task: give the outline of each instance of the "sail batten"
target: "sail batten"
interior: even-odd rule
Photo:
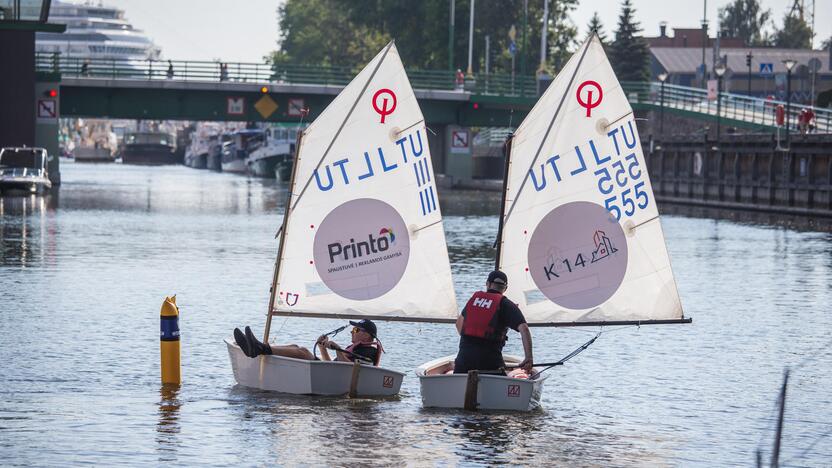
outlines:
[[[305,131],[299,145],[292,202],[287,209],[290,220],[287,224],[280,262],[280,274],[274,287],[277,296],[269,315],[321,317],[373,317],[385,320],[447,321],[456,318],[457,308],[424,119],[395,46],[392,42],[369,62]]]
[[[507,296],[518,303],[531,326],[572,326],[677,323],[688,323],[683,313],[664,240],[657,208],[632,109],[609,63],[599,39],[593,35],[569,61],[518,128],[511,140],[503,208],[505,215],[501,216],[499,266],[509,277]]]

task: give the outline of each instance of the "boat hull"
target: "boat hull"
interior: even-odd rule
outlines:
[[[244,159],[235,158],[229,161],[222,161],[221,166],[222,172],[241,173],[245,173],[247,169],[246,164]]]
[[[41,193],[45,192],[51,188],[52,184],[48,177],[31,177],[23,176],[19,177],[13,176],[0,176],[0,192],[5,193]]]
[[[201,153],[203,154],[191,155],[186,155],[185,160],[185,165],[192,168],[197,169],[206,169],[207,167],[208,153]]]
[[[207,169],[215,171],[222,171],[222,164],[221,160],[222,156],[220,152],[212,152],[207,155],[206,165]]]
[[[306,395],[344,395],[349,394],[354,364],[350,363],[331,361],[310,361],[271,355],[252,358],[247,357],[232,339],[225,339],[236,382],[243,386],[282,393]],[[398,394],[405,374],[396,371],[361,364],[356,391],[356,396],[393,396]]]
[[[248,172],[256,177],[271,178],[275,177],[275,168],[285,156],[277,155],[276,156],[264,157],[256,159],[249,158],[247,162],[248,168]]]
[[[122,164],[145,165],[168,165],[179,164],[173,152],[173,148],[162,145],[134,145],[125,147],[121,154]]]
[[[542,375],[533,380],[516,378],[497,375],[480,374],[477,391],[477,410],[531,411],[539,407],[543,385],[547,377]],[[445,374],[444,371],[449,369],[456,356],[450,355],[424,364],[415,371],[419,379],[423,406],[427,408],[464,408],[466,390],[468,378],[468,374]],[[505,356],[506,363],[518,363],[522,359],[512,356]]]
[[[105,148],[83,147],[77,147],[73,152],[73,156],[76,162],[104,162],[109,163],[115,160],[109,149]]]

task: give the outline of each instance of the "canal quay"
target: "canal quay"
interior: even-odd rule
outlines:
[[[616,2],[599,15],[566,0],[409,2],[358,3],[334,0],[287,0],[276,7],[246,2],[217,22],[215,12],[168,13],[183,25],[176,41],[165,38],[154,18],[112,2],[16,1],[0,6],[0,413],[0,463],[4,466],[633,466],[829,466],[832,459],[832,114],[832,56],[822,2],[782,2],[788,14],[775,22],[728,0],[705,6],[703,24],[691,23],[701,6],[665,9],[648,0]],[[760,27],[731,30],[730,14]],[[590,25],[564,34],[564,21]],[[337,43],[318,33],[337,29]],[[202,57],[194,42],[217,52]],[[260,26],[242,19],[268,16]]]

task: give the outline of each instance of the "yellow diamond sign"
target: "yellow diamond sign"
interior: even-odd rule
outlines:
[[[278,104],[268,95],[263,95],[254,105],[255,108],[260,114],[263,118],[267,118],[275,112],[278,108]]]

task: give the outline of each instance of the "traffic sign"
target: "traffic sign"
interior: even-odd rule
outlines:
[[[293,117],[298,117],[303,116],[303,111],[305,107],[305,102],[303,98],[288,98],[288,108],[287,115]]]
[[[773,63],[760,63],[759,66],[759,74],[764,75],[770,75],[774,73]]]
[[[509,44],[508,50],[511,56],[515,56],[517,52],[517,47],[515,42],[513,41],[512,40]]]
[[[39,99],[37,107],[37,115],[39,119],[52,119],[57,117],[57,101],[53,99]]]
[[[227,97],[227,115],[243,115],[245,110],[245,106],[244,105],[245,101],[243,97]]]
[[[813,58],[808,61],[808,67],[810,71],[815,72],[819,71],[821,68],[821,61],[817,58]]]
[[[451,147],[451,153],[468,153],[469,151],[470,136],[468,130],[452,130]]]

